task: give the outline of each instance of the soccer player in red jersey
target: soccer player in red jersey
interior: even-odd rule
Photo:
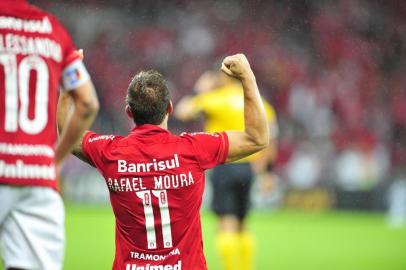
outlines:
[[[243,158],[266,147],[269,141],[269,133],[263,104],[257,86],[255,77],[245,56],[240,54],[224,58],[222,69],[225,73],[240,80],[243,86],[245,107],[245,131],[226,131],[218,133],[184,133],[178,137],[167,130],[167,120],[173,109],[166,84],[162,75],[155,71],[139,72],[132,80],[127,91],[126,114],[135,121],[136,126],[128,136],[104,135],[88,132],[84,134],[82,144],[75,147],[73,153],[81,159],[97,168],[104,177],[109,190],[111,203],[116,219],[116,251],[113,270],[200,270],[207,269],[203,249],[200,215],[200,210],[205,183],[204,171],[217,165]],[[68,111],[69,103],[68,98],[61,98],[61,107]],[[59,125],[63,128],[64,122],[60,121]]]
[[[0,206],[0,251],[6,269],[43,269],[56,270],[62,268],[64,248],[64,211],[62,201],[57,189],[57,168],[71,151],[73,146],[83,132],[91,125],[98,109],[98,102],[88,73],[67,32],[55,17],[29,4],[24,0],[0,0]],[[75,105],[57,143],[56,114],[58,94],[60,84],[73,100]]]

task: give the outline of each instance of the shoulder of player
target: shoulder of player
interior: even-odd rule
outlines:
[[[54,30],[54,33],[56,33],[60,35],[63,40],[69,39],[70,37],[69,31],[67,29],[60,21],[57,17],[49,13],[47,13],[48,18],[49,18]]]
[[[200,131],[198,132],[184,132],[179,135],[179,137],[181,140],[192,141],[197,138],[208,137],[219,137],[222,135],[219,133],[212,133]]]
[[[47,19],[52,28],[51,35],[55,38],[59,39],[61,41],[66,41],[69,37],[68,32],[64,26],[59,20],[58,18],[48,11],[42,9],[34,5],[30,4],[20,5],[15,6],[16,10],[10,12],[17,12],[17,17],[24,19],[29,19],[40,20]]]
[[[49,12],[33,6],[41,17],[45,18],[46,17],[49,21],[52,27],[52,35],[58,39],[58,40],[63,42],[62,45],[70,39],[70,37],[69,33],[67,29],[60,21],[56,16]]]
[[[26,10],[32,15],[36,16],[40,16],[48,14],[46,11],[36,6],[29,3],[22,3],[23,5],[22,7]]]
[[[52,27],[52,35],[58,39],[63,42],[65,42],[70,39],[70,36],[68,31],[64,25],[60,21],[57,17],[48,11],[42,9],[32,5],[30,5],[31,10],[29,11],[33,11],[30,13],[36,13],[36,16],[43,18],[47,18]]]
[[[123,139],[124,137],[122,136],[110,134],[99,134],[89,131],[84,135],[83,140],[86,143],[105,143],[109,144],[110,143],[117,142]]]
[[[56,16],[49,12],[34,5],[29,4],[27,10],[31,16],[39,17],[42,18],[47,17],[52,25],[56,24],[61,25],[61,24],[57,18]]]
[[[4,4],[7,10],[1,10],[2,12],[1,16],[9,16],[16,17],[22,19],[41,19],[45,17],[45,16],[49,16],[49,13],[42,9],[36,6],[29,3],[21,2],[14,4],[15,3],[10,4],[9,2],[2,3],[0,0],[0,5],[2,5],[2,9]]]

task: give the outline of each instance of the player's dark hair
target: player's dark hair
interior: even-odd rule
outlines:
[[[139,125],[148,124],[158,125],[162,123],[167,112],[168,105],[170,101],[169,95],[169,91],[164,78],[160,73],[154,70],[149,70],[147,71],[142,71],[138,73],[132,78],[127,91],[126,102],[129,106],[132,113],[135,124]]]

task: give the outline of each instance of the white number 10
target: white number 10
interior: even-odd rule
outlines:
[[[15,55],[11,54],[0,54],[0,65],[4,66],[5,94],[5,123],[4,129],[8,132],[16,132],[19,126],[23,131],[29,134],[39,134],[45,127],[48,120],[48,96],[49,76],[48,67],[43,59],[34,55],[28,56],[22,59],[19,65],[17,65],[17,60]],[[33,120],[29,119],[29,84],[31,71],[35,71],[37,75],[35,89],[35,116]],[[20,110],[18,113],[18,101],[20,101]]]
[[[144,209],[146,230],[147,234],[148,249],[157,249],[156,239],[155,224],[152,203],[151,191],[147,190],[148,191],[142,191],[136,192],[137,197],[139,197],[142,201]],[[172,235],[171,230],[170,217],[168,203],[167,190],[152,190],[152,194],[159,200],[159,204],[161,219],[162,232],[163,238],[164,248],[172,248]]]

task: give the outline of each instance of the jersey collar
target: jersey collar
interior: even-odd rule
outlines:
[[[147,134],[149,135],[157,133],[169,133],[169,131],[160,127],[156,125],[148,124],[143,124],[145,125],[140,125],[136,126],[133,128],[131,133],[138,134]]]

